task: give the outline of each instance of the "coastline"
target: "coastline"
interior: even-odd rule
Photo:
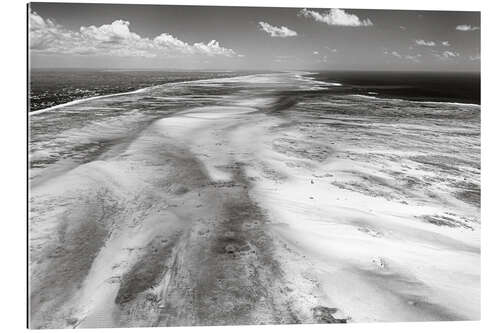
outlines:
[[[260,73],[244,75],[238,75],[219,78],[201,79],[187,80],[171,82],[155,85],[130,91],[95,96],[74,100],[64,103],[55,105],[47,108],[31,111],[28,110],[28,116],[36,115],[55,110],[64,107],[74,105],[93,100],[105,98],[121,96],[140,93],[153,89],[168,85],[183,84],[189,82],[209,82],[215,80],[224,80],[236,78],[242,78],[257,75],[271,75],[274,73],[286,73],[294,75],[298,80],[306,83],[312,83],[316,85],[314,90],[321,90],[328,89],[328,87],[346,87],[346,85],[340,82],[326,82],[314,77],[318,72],[296,71],[284,71],[265,73]],[[434,101],[418,100],[409,98],[391,97],[387,96],[381,97],[375,96],[369,92],[366,94],[347,94],[348,96],[359,97],[368,99],[385,100],[427,104],[439,104],[463,106],[475,106],[480,107],[482,104],[445,101]]]
[[[43,113],[64,107],[79,104],[81,103],[104,98],[120,96],[132,94],[143,92],[152,87],[148,87],[132,91],[119,93],[104,95],[94,96],[86,98],[74,100],[69,102],[60,104],[43,109],[31,111],[28,111],[28,115],[35,115]]]
[[[150,89],[153,89],[167,85],[181,84],[189,82],[201,82],[213,80],[217,80],[228,79],[238,77],[242,77],[249,76],[257,74],[251,74],[249,75],[238,75],[219,78],[203,79],[184,80],[164,83],[150,86],[144,88],[140,88],[135,90],[122,92],[103,95],[94,96],[80,99],[76,99],[68,102],[55,105],[47,108],[36,110],[31,111],[30,112],[28,108],[28,115],[35,115],[40,114],[57,109],[62,107],[74,105],[93,100],[111,97],[115,97],[139,93],[146,91]],[[226,71],[231,72],[232,71]]]

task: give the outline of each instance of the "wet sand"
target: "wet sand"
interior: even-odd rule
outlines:
[[[476,141],[457,137],[464,154],[454,156],[442,138],[434,134],[441,131],[465,133],[476,129],[434,120],[433,126],[421,127],[411,120],[404,123],[332,114],[293,112],[297,102],[291,99],[245,94],[229,95],[216,106],[191,107],[162,117],[149,117],[134,129],[134,137],[122,140],[122,131],[107,131],[117,142],[92,157],[87,156],[67,168],[64,160],[33,174],[30,198],[30,320],[32,328],[267,324],[368,322],[374,321],[473,320],[479,318],[479,289],[480,231],[478,203],[474,196],[478,170],[474,166]],[[210,84],[250,84],[265,88],[304,85],[312,90],[322,88],[294,73],[225,79]],[[123,116],[121,124],[136,123],[137,113]],[[78,133],[92,133],[91,124],[83,126]],[[357,97],[353,97],[340,103],[357,103]],[[64,145],[75,144],[65,137]]]

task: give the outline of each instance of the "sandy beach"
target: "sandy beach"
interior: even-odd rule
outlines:
[[[292,92],[301,90],[313,95],[336,85],[312,80],[305,73],[296,72],[245,76],[160,86],[135,93],[85,101],[32,115],[32,164],[30,199],[30,319],[32,328],[46,328],[321,323],[451,320],[479,320],[480,312],[479,124],[459,118],[451,121],[447,114],[479,112],[479,106],[438,103],[423,106],[416,102],[345,95],[335,99],[299,100]],[[201,96],[187,108],[179,92],[191,89]],[[39,130],[44,122],[53,124],[59,131]],[[83,112],[95,112],[95,119],[77,118]],[[77,120],[70,129],[63,120],[70,116]]]

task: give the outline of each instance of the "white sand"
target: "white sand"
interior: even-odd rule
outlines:
[[[340,309],[355,321],[408,321],[451,319],[478,319],[480,306],[479,267],[480,225],[474,225],[474,230],[438,226],[421,221],[418,216],[448,213],[450,207],[415,200],[403,203],[382,197],[374,197],[331,186],[330,181],[338,176],[317,177],[317,175],[338,175],[344,170],[378,173],[378,169],[366,164],[343,159],[332,159],[324,163],[313,162],[307,159],[294,158],[274,152],[271,144],[283,135],[294,138],[304,138],[301,132],[280,133],[270,129],[282,121],[260,115],[246,115],[253,110],[242,108],[204,108],[186,113],[182,116],[165,119],[158,123],[168,135],[188,142],[190,147],[202,161],[214,180],[229,181],[231,175],[219,168],[234,160],[245,163],[248,175],[255,177],[253,196],[269,213],[277,235],[302,254],[313,267],[326,303]],[[466,216],[476,214],[476,208],[454,207],[454,212],[460,212]],[[277,180],[267,174],[264,165],[285,176],[286,180]],[[414,170],[413,176],[422,176],[422,171]],[[247,100],[240,104],[251,106],[253,101]],[[398,169],[399,165],[395,162],[393,168]]]
[[[446,134],[458,131],[474,133],[474,125],[452,124],[387,123],[382,120],[367,120],[363,117],[327,115],[321,118],[312,113],[273,115],[259,111],[277,100],[274,96],[240,98],[232,95],[225,105],[190,109],[156,121],[140,133],[126,148],[99,160],[77,166],[61,167],[61,171],[42,170],[30,196],[32,200],[32,217],[30,221],[31,287],[33,291],[44,284],[44,276],[52,261],[44,257],[51,245],[70,246],[60,239],[95,216],[110,232],[84,275],[80,288],[69,295],[56,294],[65,302],[51,314],[53,321],[45,324],[50,327],[101,327],[116,326],[118,309],[115,300],[121,280],[145,252],[145,248],[157,234],[168,239],[181,230],[196,238],[201,227],[197,224],[207,212],[198,202],[200,193],[177,195],[199,170],[189,170],[191,158],[202,165],[204,174],[215,184],[235,181],[234,166],[241,167],[252,199],[264,210],[276,247],[276,257],[286,278],[288,292],[298,313],[309,315],[314,306],[338,307],[338,316],[357,322],[375,321],[476,320],[480,317],[480,228],[478,207],[460,200],[454,194],[456,183],[465,180],[477,184],[477,173],[473,166],[477,150],[476,142],[456,139],[458,152],[451,153]],[[309,78],[293,79],[295,73],[222,79],[195,84],[242,84],[317,88]],[[94,130],[105,138],[119,137],[122,133],[117,125],[135,121],[136,113],[105,124],[91,124],[84,128],[69,130],[58,135],[61,145],[92,138]],[[456,166],[444,158],[459,158],[470,163],[456,174],[442,167]],[[151,286],[150,293],[161,297],[169,282],[168,273],[158,285]],[[34,158],[43,159],[59,152],[58,148],[40,145],[46,149],[34,154]],[[155,313],[150,310],[151,317],[129,324],[150,325]],[[451,225],[438,225],[429,222],[429,217],[436,217]],[[352,106],[351,100],[335,101],[335,107]],[[210,209],[221,209],[215,195]],[[69,221],[69,231],[61,232],[61,226]],[[182,264],[189,265],[190,258],[177,258]],[[43,306],[35,320],[43,320]],[[177,160],[188,164],[175,165]]]

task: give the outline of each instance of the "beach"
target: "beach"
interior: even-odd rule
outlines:
[[[480,320],[480,106],[475,104],[404,100],[345,93],[334,95],[342,83],[317,80],[308,72],[280,72],[172,83],[68,104],[30,115],[30,192],[29,197],[30,327],[41,328],[219,325],[467,320]]]

